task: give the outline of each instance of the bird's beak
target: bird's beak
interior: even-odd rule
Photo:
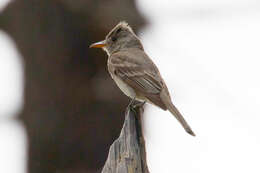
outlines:
[[[91,48],[102,48],[106,46],[106,44],[105,40],[102,41],[94,43],[89,46]]]

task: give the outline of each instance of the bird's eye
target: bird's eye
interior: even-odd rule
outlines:
[[[118,33],[122,31],[122,28],[118,28],[120,29],[117,29],[116,33],[118,34]]]
[[[114,43],[117,39],[114,35],[111,39]]]

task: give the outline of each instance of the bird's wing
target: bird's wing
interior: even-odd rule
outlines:
[[[167,109],[165,105],[162,101],[160,95],[161,92],[163,88],[163,84],[160,77],[156,72],[157,70],[153,63],[146,64],[142,61],[139,60],[143,57],[137,57],[133,58],[134,57],[128,57],[133,55],[132,54],[118,53],[116,54],[111,56],[111,60],[110,62],[113,67],[114,71],[114,74],[117,76],[134,89],[136,92],[145,97],[153,103],[161,108],[165,110]],[[139,56],[140,56],[140,54],[135,54],[135,55]],[[143,55],[141,54],[141,56],[146,56],[145,54]]]

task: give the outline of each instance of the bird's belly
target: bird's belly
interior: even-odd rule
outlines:
[[[132,88],[119,78],[115,76],[113,76],[113,78],[117,85],[121,90],[124,94],[131,98],[134,98],[136,94],[134,90]]]
[[[117,77],[115,75],[113,78],[117,85],[124,94],[133,99],[134,97],[135,99],[136,100],[142,102],[146,101],[150,103],[151,102],[143,97],[139,97],[141,96],[137,95],[133,88],[128,85],[123,81]]]

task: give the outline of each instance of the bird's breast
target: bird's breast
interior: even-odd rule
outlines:
[[[109,63],[110,59],[108,59],[108,70],[112,78],[123,93],[127,96],[133,99],[134,97],[137,100],[143,102],[141,101],[146,101],[146,99],[140,98],[140,96],[136,93],[134,89],[126,83],[119,77],[114,73],[115,69],[114,71],[113,65],[111,65],[110,61]]]
[[[127,84],[121,79],[119,78],[121,77],[116,76],[116,73],[115,75],[114,70],[112,66],[111,66],[109,61],[111,60],[109,58],[108,60],[108,70],[112,78],[120,89],[124,94],[131,98],[133,98],[137,95],[136,94],[133,88],[131,87]]]
[[[112,74],[110,73],[113,79],[122,92],[126,95],[131,98],[134,98],[136,94],[133,88],[131,87],[127,84],[121,79],[114,74]]]

